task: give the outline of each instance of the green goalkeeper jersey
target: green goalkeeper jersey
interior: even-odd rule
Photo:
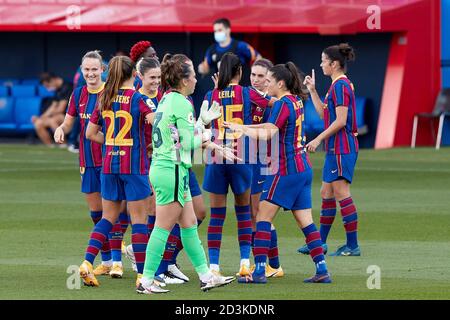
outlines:
[[[194,131],[195,121],[191,103],[187,100],[185,96],[177,92],[173,91],[163,96],[162,100],[159,103],[155,115],[152,132],[153,152],[152,158],[155,163],[161,160],[171,161],[177,164],[182,164],[189,169],[192,166],[191,159],[191,150],[197,148],[201,145],[201,136],[195,136]],[[178,131],[179,141],[175,141],[172,136],[172,130]]]

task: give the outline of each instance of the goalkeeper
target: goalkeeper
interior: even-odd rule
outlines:
[[[155,226],[147,246],[144,274],[136,292],[144,294],[163,293],[169,291],[160,287],[153,281],[155,273],[160,263],[170,231],[177,222],[181,228],[181,239],[187,255],[199,276],[201,290],[205,291],[231,283],[236,278],[214,275],[209,271],[205,253],[198,236],[196,216],[194,212],[189,189],[189,177],[188,170],[191,166],[191,150],[203,146],[209,149],[213,149],[227,159],[234,160],[235,156],[231,150],[210,141],[210,132],[204,129],[202,120],[207,122],[220,116],[217,105],[212,106],[208,112],[202,112],[197,126],[195,124],[192,107],[186,97],[193,93],[196,84],[195,73],[192,65],[181,61],[169,60],[161,65],[163,80],[172,88],[172,92],[166,94],[160,102],[154,119],[152,136],[153,146],[153,160],[150,172],[150,180],[156,194],[156,217]]]

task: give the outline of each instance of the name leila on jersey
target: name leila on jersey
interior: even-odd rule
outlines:
[[[219,99],[231,98],[235,98],[235,92],[233,91],[219,91]]]

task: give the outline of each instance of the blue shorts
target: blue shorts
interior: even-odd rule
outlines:
[[[266,200],[287,210],[299,210],[310,209],[312,206],[312,188],[313,172],[311,168],[299,173],[282,176],[278,175],[267,176],[264,186],[260,201]]]
[[[351,184],[352,180],[358,155],[358,153],[353,153],[349,154],[343,154],[339,155],[331,154],[326,154],[325,162],[323,169],[323,181],[327,183],[331,183],[338,180],[343,179],[347,180]]]
[[[84,193],[88,193],[101,192],[101,183],[100,179],[101,171],[101,167],[90,167],[86,168],[84,167],[80,167],[81,183],[81,192]]]
[[[101,174],[101,183],[102,187],[101,194],[103,199],[111,201],[120,201],[124,200],[129,201],[135,201],[142,200],[146,198],[151,195],[151,191],[150,187],[149,178],[147,175],[131,175],[109,174]]]
[[[248,190],[251,186],[252,178],[252,165],[246,164],[213,164],[209,165],[206,165],[203,185],[203,189],[211,193],[220,194],[228,194],[228,187],[231,186],[232,192],[237,195],[241,194]]]
[[[251,191],[251,195],[257,194],[262,192],[263,190],[264,183],[267,176],[268,175],[263,175],[261,174],[261,170],[263,167],[263,165],[258,163],[259,164],[253,164],[252,167],[252,180]]]
[[[194,172],[192,169],[189,169],[189,187],[191,195],[192,198],[198,196],[202,194],[202,192],[199,185]]]

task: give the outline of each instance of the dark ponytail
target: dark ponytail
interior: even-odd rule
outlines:
[[[347,62],[352,61],[354,61],[356,57],[355,54],[354,49],[347,43],[340,43],[342,44],[330,46],[323,51],[323,53],[332,61],[338,61],[342,69],[343,69],[345,73],[347,69]]]
[[[182,65],[188,64],[188,62],[191,62],[191,59],[187,56],[183,54],[176,54],[166,53],[163,58],[161,66],[169,62],[169,61],[176,62]],[[169,78],[166,79],[163,73],[167,73],[171,68],[169,68],[167,64],[163,72],[163,69],[161,69],[162,74],[161,81],[161,86],[163,91],[167,91],[171,89],[172,88],[169,84],[168,82]],[[172,78],[174,82],[179,82],[179,80],[174,80],[176,79]],[[189,72],[187,76],[186,78],[189,77]]]
[[[161,80],[163,88],[179,89],[182,79],[188,79],[192,71],[192,68],[190,64],[182,61],[178,59],[171,58],[166,60],[161,66],[161,71],[162,75]]]
[[[235,76],[239,74],[240,70],[242,69],[242,65],[239,57],[233,53],[229,52],[224,54],[220,61],[219,74],[218,85],[218,89],[221,90],[225,89],[229,85],[231,81]]]
[[[307,100],[308,96],[308,92],[306,87],[303,83],[304,79],[304,73],[299,70],[294,63],[289,61],[285,64],[280,64],[276,65],[269,70],[278,83],[278,81],[284,81],[287,90],[293,94],[299,96],[303,100]]]
[[[133,72],[135,65],[133,61],[129,57],[123,56],[114,56],[110,61],[108,65],[108,75],[105,83],[105,87],[99,99],[98,105],[101,111],[106,110],[110,110],[113,102],[118,93],[118,91],[125,81],[129,79],[133,76]]]
[[[150,69],[159,68],[160,66],[160,64],[158,60],[154,58],[150,58],[148,57],[146,58],[142,58],[137,62],[136,67],[137,71],[142,75]]]

